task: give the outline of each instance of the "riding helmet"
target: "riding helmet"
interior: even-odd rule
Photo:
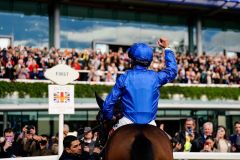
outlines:
[[[129,56],[133,61],[136,65],[137,64],[144,66],[149,66],[153,58],[153,49],[146,44],[144,43],[134,43],[127,51]]]

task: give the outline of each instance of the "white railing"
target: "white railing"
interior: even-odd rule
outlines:
[[[4,158],[4,160],[14,160],[12,159],[21,160],[58,160],[59,158],[59,156],[57,155],[53,155],[55,156],[45,156],[31,157],[24,157],[10,158]]]
[[[188,153],[184,152],[174,152],[174,159],[180,159],[197,160],[211,160],[209,159],[216,160],[240,160],[240,153],[227,153],[211,152],[186,152]]]
[[[240,160],[240,153],[229,153],[209,152],[192,152],[188,153],[184,152],[174,152],[174,159],[176,160],[180,159],[197,160]],[[44,160],[58,160],[58,155],[54,155],[56,156],[50,156],[32,157],[22,157],[16,158],[14,159],[21,160]],[[7,158],[3,160],[13,160],[13,158]]]

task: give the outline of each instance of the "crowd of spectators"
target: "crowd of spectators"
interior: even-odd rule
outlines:
[[[34,125],[25,125],[22,129],[21,133],[17,135],[13,128],[8,128],[4,130],[4,136],[0,138],[0,158],[5,158],[26,157],[39,156],[58,155],[58,134],[49,138],[49,135],[37,135],[36,128]],[[98,132],[93,132],[90,127],[84,127],[83,133],[79,134],[73,132],[69,132],[69,127],[66,123],[64,126],[64,142],[63,140],[64,149],[63,156],[59,159],[68,160],[78,159],[81,160],[101,160],[99,155],[102,148],[99,142]],[[71,143],[76,140],[76,145]],[[81,158],[79,159],[80,154],[81,154]]]
[[[127,53],[121,48],[116,52],[110,51],[107,53],[96,52],[91,49],[86,49],[79,51],[75,49],[67,50],[69,49],[62,50],[54,48],[55,47],[49,49],[45,47],[44,49],[18,46],[16,47],[0,48],[0,78],[7,78],[12,80],[19,79],[45,79],[44,74],[45,70],[59,64],[59,62],[63,60],[69,66],[79,71],[79,81],[111,82],[114,82],[119,75],[131,67],[131,63]],[[235,56],[229,57],[225,54],[214,56],[203,53],[201,56],[195,56],[191,54],[180,53],[176,53],[176,58],[178,66],[178,74],[175,80],[176,83],[205,84],[240,84],[240,57]],[[165,67],[164,58],[163,53],[155,52],[150,68],[153,70],[158,71]]]
[[[234,126],[235,132],[229,136],[227,131],[225,127],[221,125],[215,128],[213,126],[213,122],[206,122],[201,126],[197,129],[195,121],[193,118],[187,118],[185,121],[184,128],[182,129],[174,135],[168,135],[168,136],[172,143],[173,148],[173,152],[225,152],[223,153],[232,152],[240,152],[240,121],[235,121]],[[41,156],[54,155],[58,155],[58,135],[50,137],[50,139],[48,135],[37,135],[35,126],[31,125],[27,125],[23,127],[23,128],[21,133],[17,135],[13,129],[9,128],[5,129],[4,133],[4,137],[0,137],[0,158],[21,157]],[[104,149],[104,144],[101,143],[101,139],[99,131],[95,130],[90,127],[86,126],[83,128],[82,132],[71,132],[69,127],[66,123],[64,126],[64,138],[63,142],[64,150],[61,155],[60,160],[68,159],[75,160],[75,159],[82,160],[100,160],[102,155],[101,154],[102,149]],[[160,129],[164,130],[162,123],[159,127]]]
[[[21,157],[40,156],[45,156],[53,154],[55,152],[47,147],[50,146],[49,136],[44,134],[42,135],[37,135],[35,126],[31,125],[27,125],[22,128],[22,131],[18,136],[12,128],[8,128],[4,130],[4,137],[1,137],[0,146],[0,158],[10,158]],[[51,143],[56,143],[55,141],[51,141]]]
[[[211,122],[205,122],[202,127],[202,129],[200,132],[196,130],[196,125],[195,120],[191,118],[187,118],[185,122],[184,129],[176,134],[172,139],[173,145],[173,151],[178,152],[240,152],[240,121],[236,121],[234,124],[235,131],[236,132],[229,136],[228,137],[228,133],[225,127],[221,125],[216,128],[216,130],[214,130],[213,123]]]

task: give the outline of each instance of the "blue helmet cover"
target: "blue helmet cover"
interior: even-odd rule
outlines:
[[[128,50],[129,57],[135,61],[140,63],[141,64],[151,65],[150,64],[153,58],[153,49],[151,47],[144,43],[134,43]]]

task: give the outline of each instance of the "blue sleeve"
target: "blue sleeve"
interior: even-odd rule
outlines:
[[[159,82],[161,86],[169,82],[174,80],[177,75],[178,69],[175,56],[173,51],[169,49],[165,49],[165,62],[166,68],[158,72],[158,74]]]
[[[104,119],[111,120],[113,116],[113,109],[115,105],[122,93],[122,89],[124,85],[122,84],[124,84],[123,80],[126,75],[124,74],[120,76],[117,80],[117,81],[112,90],[107,97],[104,102],[102,111],[103,113],[103,117]]]

